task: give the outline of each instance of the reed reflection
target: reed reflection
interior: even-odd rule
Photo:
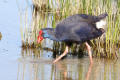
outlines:
[[[118,74],[120,73],[119,66],[120,68],[119,60],[114,62],[114,60],[96,59],[94,57],[94,64],[89,64],[89,58],[85,56],[83,57],[85,58],[78,58],[76,54],[76,57],[72,55],[68,55],[63,59],[57,63],[56,64],[52,64],[53,59],[53,55],[55,51],[53,49],[49,48],[45,47],[47,48],[29,49],[22,49],[21,53],[21,57],[17,60],[19,61],[18,68],[18,78],[17,80],[25,79],[26,80],[45,80],[105,80],[103,79],[110,80],[118,80],[120,79]],[[112,76],[109,76],[110,75]]]

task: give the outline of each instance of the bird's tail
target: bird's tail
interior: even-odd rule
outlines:
[[[108,15],[107,13],[102,13],[104,14],[100,14],[98,17],[99,20],[106,18]]]

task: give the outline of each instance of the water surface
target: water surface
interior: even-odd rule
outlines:
[[[28,10],[30,21],[31,19],[31,0],[28,4],[25,0],[24,1],[6,0],[1,0],[0,3],[0,32],[2,33],[2,37],[0,41],[0,79],[3,80],[120,80],[119,73],[120,75],[120,60],[112,60],[98,59],[94,58],[94,64],[90,65],[88,56],[86,56],[82,58],[74,57],[70,55],[69,55],[62,60],[55,64],[51,64],[54,59],[52,54],[54,53],[51,51],[42,50],[38,49],[25,49],[25,50],[21,48],[21,44],[20,25],[20,12],[24,12],[26,9],[26,5],[28,6],[29,12]],[[52,41],[47,41],[47,43],[51,43],[52,45]],[[20,8],[22,5],[22,7],[19,11],[19,6]],[[47,46],[51,47],[51,45],[47,45]]]
[[[21,41],[21,40],[19,28],[19,22],[20,24],[19,19],[18,10],[16,4],[17,3],[13,0],[12,1],[6,0],[1,0],[0,3],[0,32],[2,33],[2,37],[0,43],[0,79],[9,80],[16,80],[17,78],[17,74],[16,76],[18,68],[18,64],[17,60],[21,53],[20,54],[21,48],[20,49]]]

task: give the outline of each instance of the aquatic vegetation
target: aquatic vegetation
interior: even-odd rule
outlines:
[[[103,28],[107,31],[106,32],[101,38],[95,40],[91,40],[91,44],[93,48],[93,55],[99,57],[115,58],[118,54],[119,53],[120,35],[120,0],[115,0],[117,1],[111,0],[43,0],[45,1],[39,0],[33,0],[32,14],[32,18],[30,23],[28,25],[27,20],[28,18],[27,11],[23,14],[25,14],[24,16],[20,16],[21,18],[21,36],[23,44],[22,46],[25,48],[25,47],[29,48],[30,47],[34,48],[39,47],[42,45],[44,47],[47,42],[52,43],[53,43],[52,46],[55,45],[56,45],[56,50],[62,51],[64,49],[65,45],[64,43],[53,42],[49,40],[50,41],[45,40],[42,44],[37,44],[37,39],[38,33],[41,28],[47,27],[51,27],[55,28],[57,23],[68,16],[75,14],[79,14],[83,13],[93,15],[98,15],[102,13],[107,12],[108,14],[108,16],[106,20],[107,21],[107,25]],[[72,46],[71,51],[77,51],[76,47],[73,44],[73,48]],[[52,48],[54,48],[53,46]],[[81,46],[80,48],[82,48]]]
[[[0,41],[2,37],[2,33],[0,31]]]

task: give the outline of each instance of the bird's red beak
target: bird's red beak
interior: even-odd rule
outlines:
[[[40,29],[39,34],[37,38],[37,43],[40,43],[43,39],[42,35],[43,33],[42,29],[41,31]]]

